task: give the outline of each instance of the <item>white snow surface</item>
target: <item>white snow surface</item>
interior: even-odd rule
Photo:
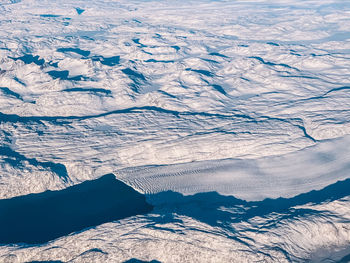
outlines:
[[[311,193],[350,178],[350,2],[338,0],[257,0],[253,1],[167,0],[150,1],[102,0],[71,1],[55,0],[0,0],[0,198],[7,198],[50,190],[57,190],[110,173],[147,196],[156,209],[150,214],[133,217],[105,224],[37,246],[15,245],[0,245],[0,262],[28,262],[38,260],[60,260],[64,262],[123,262],[131,258],[170,262],[335,262],[350,254],[350,194],[317,202],[290,203],[288,209],[238,217],[256,204],[264,205],[266,198],[285,198],[291,200],[298,195]],[[220,207],[212,203],[210,192],[218,192],[224,199],[232,196],[249,202],[245,205],[223,203]],[[232,220],[225,220],[211,211],[225,211]],[[183,201],[177,203],[168,191],[179,193]],[[203,194],[203,199],[197,200],[197,194]]]

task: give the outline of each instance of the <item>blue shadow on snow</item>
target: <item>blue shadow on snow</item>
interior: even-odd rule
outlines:
[[[232,223],[243,222],[257,216],[262,217],[268,216],[272,213],[278,213],[283,217],[294,218],[302,216],[318,214],[320,212],[316,210],[304,208],[295,208],[307,204],[320,204],[337,200],[350,195],[350,178],[343,181],[339,181],[320,190],[315,190],[289,198],[266,199],[261,201],[247,201],[230,196],[224,196],[214,192],[199,193],[194,195],[187,196],[174,192],[170,191],[149,195],[148,198],[155,207],[154,213],[165,214],[165,212],[170,212],[191,217],[204,223],[214,226],[230,225]],[[173,220],[171,217],[165,220]],[[224,207],[229,209],[221,209]]]
[[[144,214],[150,212],[153,207],[146,202],[144,196],[122,182],[117,180],[113,174],[108,174],[98,179],[84,182],[59,191],[48,191],[37,194],[33,194],[0,200],[0,243],[5,244],[18,243],[37,244],[44,243],[62,236],[91,227],[108,222],[139,214]]]

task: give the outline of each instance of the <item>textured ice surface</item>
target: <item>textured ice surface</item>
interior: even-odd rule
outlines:
[[[154,213],[113,222],[64,237],[41,246],[0,246],[1,261],[10,262],[54,260],[66,262],[122,262],[132,258],[165,262],[252,262],[260,260],[269,262],[346,260],[350,252],[349,212],[350,114],[350,3],[341,0],[305,1],[204,1],[126,1],[0,0],[0,197],[4,199],[49,190],[58,190],[111,173],[134,188],[148,195],[149,202],[156,206]]]
[[[240,159],[233,159],[215,160],[173,165],[132,167],[123,169],[118,172],[120,179],[142,192],[152,194],[167,191],[173,191],[185,194],[193,194],[201,192],[216,191],[221,194],[230,195],[247,200],[262,200],[266,198],[290,197],[313,190],[318,190],[340,180],[349,179],[350,159],[350,135],[340,139],[323,142],[309,148],[280,156],[244,160]]]

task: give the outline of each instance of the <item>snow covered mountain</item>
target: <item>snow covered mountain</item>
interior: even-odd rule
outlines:
[[[110,196],[119,206],[127,196],[134,196],[138,201],[130,201],[129,208],[135,208],[131,214],[118,207],[118,216],[75,228],[76,232],[37,244],[15,243],[5,236],[0,236],[0,262],[137,262],[141,261],[172,262],[349,262],[350,256],[350,2],[338,0],[251,0],[230,1],[196,0],[119,1],[0,0],[0,221],[4,230],[8,227],[12,204],[31,205],[51,206],[45,202],[55,195],[56,204],[79,204],[75,190],[116,185]],[[111,204],[100,196],[103,191],[95,190],[90,209],[92,214]],[[153,210],[149,210],[134,190],[144,195]],[[35,216],[45,223],[45,210]],[[73,224],[73,217],[65,216],[63,220]]]

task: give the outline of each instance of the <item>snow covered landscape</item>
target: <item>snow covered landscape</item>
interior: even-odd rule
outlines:
[[[0,262],[295,262],[350,262],[350,2],[341,0],[87,0],[68,1],[57,0],[0,0]],[[39,235],[23,233],[34,225],[43,233]],[[48,217],[49,209],[56,219]]]

